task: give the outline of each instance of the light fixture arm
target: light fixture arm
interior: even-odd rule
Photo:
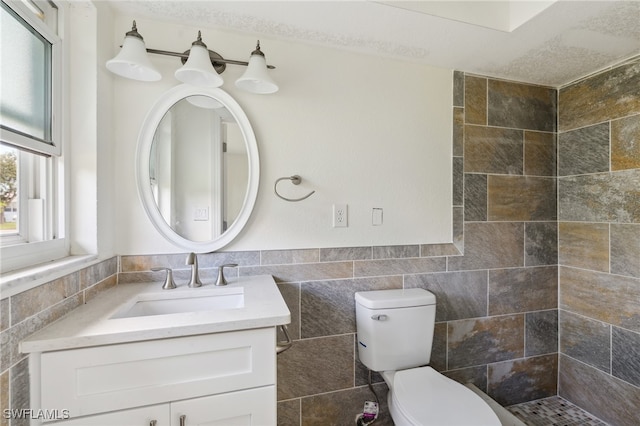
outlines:
[[[248,62],[244,61],[233,60],[224,58],[216,52],[211,50],[208,50],[211,61],[214,67],[219,74],[224,71],[226,64],[231,64],[235,65],[248,66]],[[181,58],[183,65],[189,57],[189,50],[182,53],[147,48],[146,51],[150,53],[163,55],[177,57]],[[267,65],[267,69],[275,69],[275,66],[271,65]],[[259,51],[259,41],[258,46],[257,50]],[[263,53],[260,51],[261,55]]]

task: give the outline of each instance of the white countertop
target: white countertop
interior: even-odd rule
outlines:
[[[21,353],[40,352],[148,340],[275,326],[290,323],[290,313],[272,276],[271,275],[241,277],[228,280],[229,284],[223,287],[217,287],[210,283],[198,288],[189,288],[183,284],[172,290],[162,290],[162,282],[126,284],[122,284],[101,294],[57,321],[33,334],[19,344]],[[178,297],[187,293],[195,295],[200,291],[202,295],[219,290],[227,292],[242,286],[244,294],[244,307],[229,309],[124,318],[111,318],[126,305],[149,293],[155,293],[162,297]]]

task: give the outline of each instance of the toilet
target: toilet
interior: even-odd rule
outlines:
[[[481,397],[465,386],[444,376],[429,366],[434,331],[436,302],[435,295],[423,289],[409,289],[368,291],[355,293],[358,349],[360,361],[370,370],[380,372],[389,388],[388,403],[390,414],[396,426],[477,426],[502,425],[497,415]]]

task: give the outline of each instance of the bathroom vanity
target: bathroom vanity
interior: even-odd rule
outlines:
[[[162,291],[160,283],[125,284],[104,293],[21,343],[21,351],[29,354],[31,389],[31,408],[42,412],[32,423],[54,425],[184,426],[201,424],[214,425],[276,425],[276,327],[290,322],[290,314],[272,276],[240,277],[224,287],[180,288]]]

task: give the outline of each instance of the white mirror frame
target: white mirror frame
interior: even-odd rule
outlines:
[[[220,88],[202,88],[183,84],[175,87],[165,92],[151,108],[144,120],[139,133],[136,157],[136,178],[139,197],[148,216],[154,226],[162,236],[175,245],[192,252],[203,253],[215,251],[229,244],[235,239],[245,226],[253,210],[257,196],[260,175],[259,156],[256,138],[247,116],[234,98]],[[237,218],[221,236],[209,241],[197,242],[186,239],[174,231],[167,223],[157,207],[151,188],[149,174],[151,149],[158,125],[170,108],[179,101],[189,96],[202,95],[211,97],[221,102],[230,112],[237,122],[245,142],[248,156],[248,168],[249,172],[247,189],[241,210]]]

